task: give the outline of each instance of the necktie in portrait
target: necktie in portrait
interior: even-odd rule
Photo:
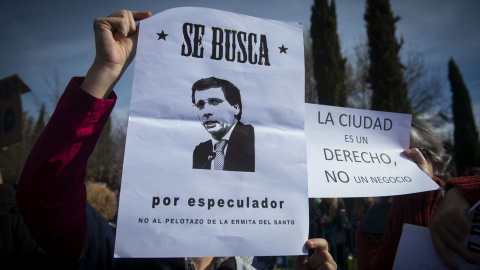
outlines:
[[[216,153],[214,161],[214,170],[223,170],[224,164],[224,158],[225,158],[224,154],[224,150],[227,143],[227,141],[223,139],[222,139],[215,144],[215,153]]]

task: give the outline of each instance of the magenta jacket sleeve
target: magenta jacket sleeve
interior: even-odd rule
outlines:
[[[90,95],[79,87],[83,78],[72,78],[64,93],[60,99],[54,113],[33,148],[26,162],[17,188],[16,199],[25,222],[32,235],[49,255],[65,260],[78,261],[81,254],[85,239],[87,223],[86,216],[86,192],[84,182],[86,171],[87,161],[93,150],[103,128],[115,104],[116,96],[113,92],[108,99],[98,99]]]

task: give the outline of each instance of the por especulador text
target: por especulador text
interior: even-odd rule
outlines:
[[[260,208],[265,209],[269,208],[274,209],[283,209],[285,201],[281,200],[279,201],[266,198],[262,200],[251,200],[250,197],[246,197],[246,199],[219,199],[207,198],[209,199],[201,198],[189,198],[185,204],[191,207],[205,207],[209,210],[212,208],[217,207],[221,208],[225,207],[232,208]],[[180,197],[163,197],[163,198],[154,196],[152,199],[152,208],[156,208],[158,206],[177,206],[182,203]]]

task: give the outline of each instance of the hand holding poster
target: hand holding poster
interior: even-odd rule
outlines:
[[[429,228],[405,223],[403,227],[402,235],[399,244],[393,269],[450,269],[443,262],[435,251],[430,233]],[[480,225],[480,202],[470,209],[468,216],[471,226],[470,230],[466,239],[461,244],[478,257],[480,254],[480,235],[479,231]],[[459,269],[467,270],[470,269],[478,269],[478,265],[470,264],[453,251],[449,249],[450,254],[459,267]]]
[[[304,132],[304,72],[303,31],[299,24],[266,20],[204,8],[177,8],[163,12],[141,22],[138,43],[121,189],[115,253],[117,257],[186,257],[300,254],[306,239],[308,227],[308,212],[305,139]]]
[[[402,150],[409,148],[409,141],[411,116],[403,114],[371,111],[310,104],[306,104],[305,130],[307,141],[309,197],[356,197],[397,195],[439,189],[438,185],[416,166],[417,165],[403,155]]]

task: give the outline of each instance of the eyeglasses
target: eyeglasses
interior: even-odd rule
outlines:
[[[207,104],[207,103],[211,106],[215,106],[221,104],[224,100],[216,98],[209,98],[205,100],[200,100],[193,106],[195,106],[200,110],[204,109],[205,108],[205,104]]]

